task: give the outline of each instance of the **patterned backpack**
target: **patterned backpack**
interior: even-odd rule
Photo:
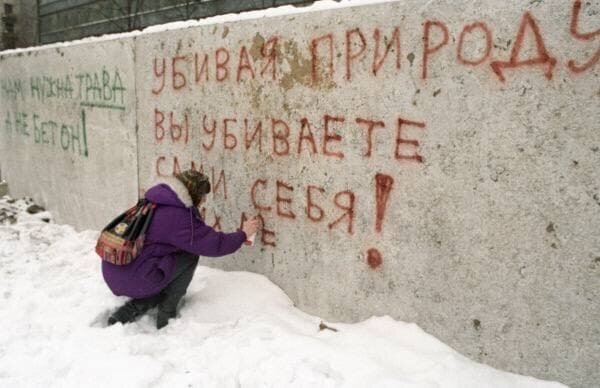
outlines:
[[[104,228],[99,236],[95,250],[98,255],[104,260],[115,265],[127,265],[137,258],[143,247],[146,232],[152,218],[156,205],[145,199],[140,199],[136,205],[117,217]]]

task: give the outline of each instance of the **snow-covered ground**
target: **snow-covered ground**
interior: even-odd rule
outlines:
[[[52,217],[47,211],[31,215],[24,211],[30,204],[22,200],[10,204],[5,196],[0,203],[0,242],[0,387],[9,387],[368,387],[558,387],[563,385],[508,373],[469,360],[413,324],[396,321],[388,317],[374,317],[356,324],[322,323],[321,319],[301,312],[280,289],[263,276],[246,272],[229,272],[199,267],[188,292],[179,318],[158,332],[154,326],[155,311],[132,324],[106,327],[105,322],[110,312],[127,299],[112,295],[104,284],[100,270],[100,261],[93,251],[98,231],[77,232],[69,226],[44,222]]]

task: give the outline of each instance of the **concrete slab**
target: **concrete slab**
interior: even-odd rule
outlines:
[[[39,203],[52,209],[56,221],[71,224],[78,228],[101,228],[121,209],[131,205],[137,199],[137,161],[133,56],[133,43],[131,39],[110,41],[0,55],[0,126],[0,166],[3,176],[9,182],[12,196],[31,196]]]
[[[598,68],[596,61],[598,2],[576,9],[579,2],[515,1],[411,1],[203,26],[142,36],[136,42],[140,140],[140,184],[146,189],[157,175],[168,175],[191,166],[205,171],[213,180],[214,192],[205,212],[207,222],[228,231],[237,228],[243,215],[261,214],[266,228],[255,246],[231,257],[203,262],[231,270],[251,270],[269,275],[301,308],[332,320],[358,320],[376,314],[415,322],[464,354],[493,366],[583,387],[599,380],[599,336],[600,206]]]

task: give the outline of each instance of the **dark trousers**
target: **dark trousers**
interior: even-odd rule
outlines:
[[[185,294],[192,279],[199,260],[199,256],[186,252],[181,252],[176,255],[176,265],[173,278],[169,284],[157,295],[151,297],[145,298],[134,299],[129,302],[134,305],[136,309],[142,311],[159,305],[159,311],[163,311],[169,313],[174,314],[180,300]]]
[[[175,312],[179,301],[185,294],[192,279],[199,260],[199,256],[186,252],[181,252],[176,255],[176,266],[173,279],[161,293],[163,297],[159,303],[159,310],[170,312]]]

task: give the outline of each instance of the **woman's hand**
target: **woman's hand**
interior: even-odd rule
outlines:
[[[257,216],[243,222],[241,230],[246,234],[247,238],[250,238],[250,236],[256,233],[260,225],[260,221]]]

